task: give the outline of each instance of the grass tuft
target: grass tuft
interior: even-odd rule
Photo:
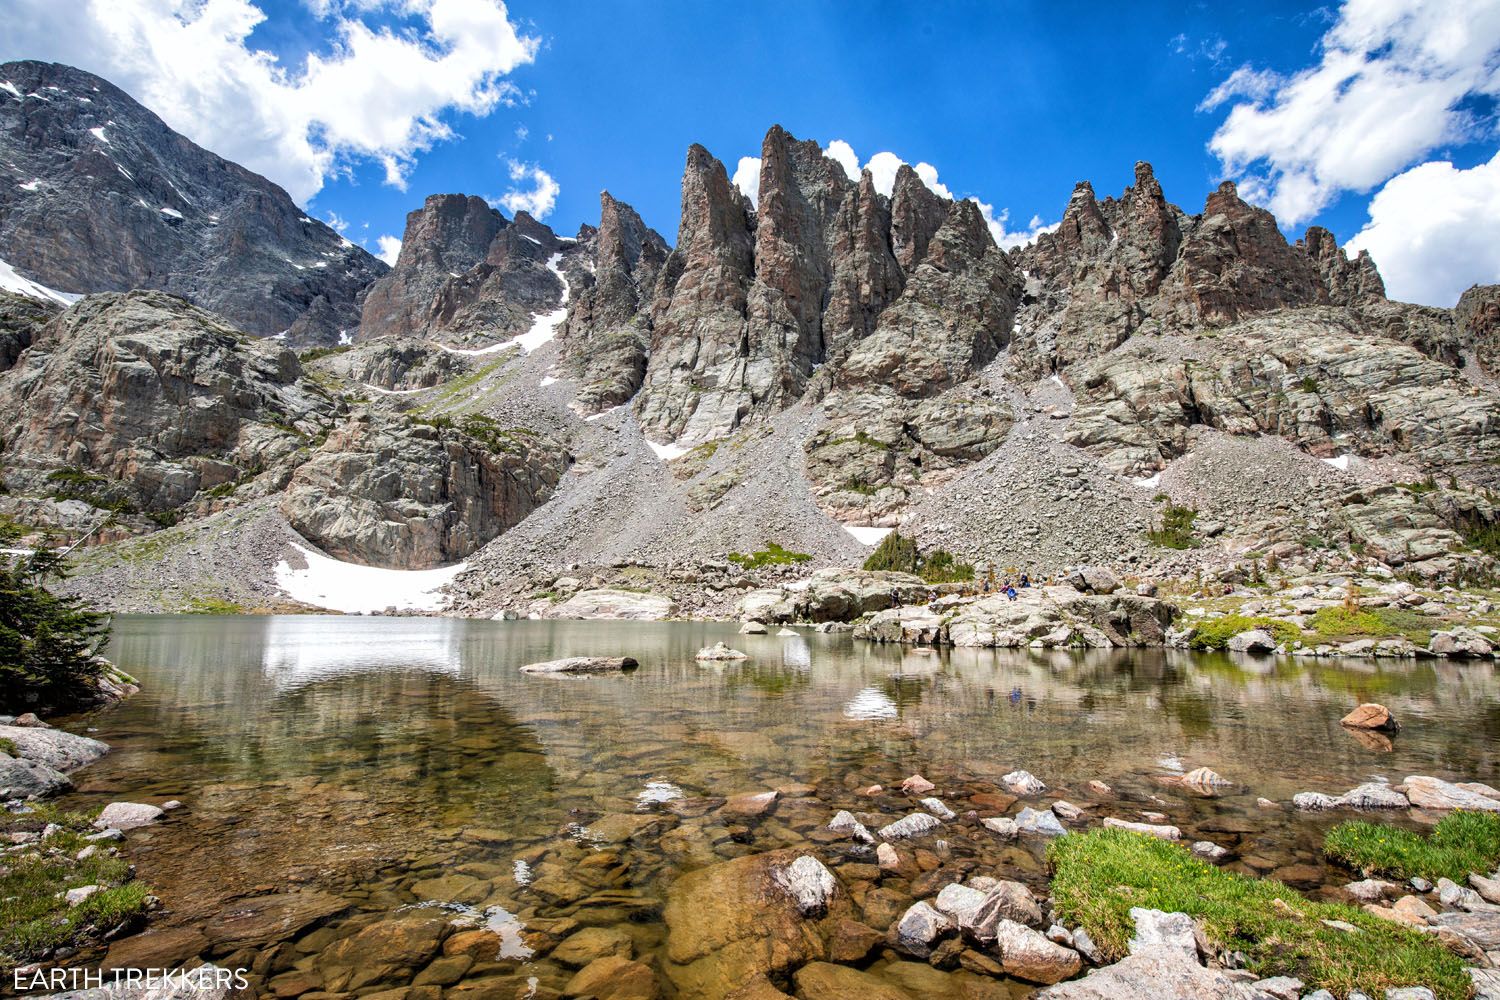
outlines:
[[[774,565],[790,565],[812,561],[812,554],[789,551],[777,542],[770,541],[765,549],[755,551],[747,555],[736,552],[729,553],[727,559],[745,569],[754,569]]]
[[[1100,829],[1059,838],[1047,848],[1054,874],[1052,889],[1059,916],[1068,924],[1081,924],[1110,959],[1124,957],[1134,928],[1128,912],[1133,906],[1188,914],[1196,919],[1214,948],[1244,953],[1246,968],[1257,977],[1292,976],[1301,979],[1309,990],[1325,988],[1342,997],[1355,990],[1381,997],[1388,988],[1423,985],[1433,989],[1439,1000],[1464,1000],[1471,992],[1464,961],[1421,933],[1347,905],[1312,902],[1281,883],[1227,872],[1193,857],[1184,847],[1121,830]],[[1360,929],[1356,934],[1328,926],[1325,920],[1346,922]]]
[[[1441,819],[1429,837],[1397,827],[1361,821],[1345,822],[1331,830],[1325,838],[1324,853],[1331,861],[1368,874],[1405,879],[1417,876],[1433,881],[1445,877],[1464,885],[1470,873],[1489,874],[1500,861],[1500,817],[1495,814],[1457,811]]]
[[[1225,649],[1230,638],[1243,632],[1256,629],[1262,629],[1270,633],[1279,644],[1300,639],[1301,633],[1295,626],[1277,619],[1261,616],[1249,616],[1237,613],[1198,622],[1190,642],[1192,648],[1204,651]]]

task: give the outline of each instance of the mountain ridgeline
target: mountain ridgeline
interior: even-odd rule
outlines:
[[[1091,560],[1184,568],[1186,555],[1147,542],[1164,496],[1200,511],[1215,529],[1194,541],[1198,563],[1268,549],[1293,558],[1340,547],[1438,578],[1492,558],[1465,540],[1495,519],[1486,492],[1500,481],[1500,397],[1491,378],[1500,359],[1500,286],[1475,286],[1453,310],[1389,301],[1375,260],[1350,256],[1319,226],[1288,242],[1271,216],[1222,183],[1193,215],[1169,201],[1147,163],[1117,197],[1077,184],[1056,227],[1023,247],[998,247],[976,202],[943,198],[903,165],[886,193],[777,125],[764,136],[757,198],[748,199],[706,148],[690,146],[681,182],[681,223],[672,245],[606,190],[597,222],[566,238],[524,212],[508,219],[478,196],[434,194],[408,216],[399,260],[389,269],[302,212],[272,183],[196,147],[109,83],[71,68],[26,62],[0,66],[0,255],[23,279],[90,296],[67,310],[12,295],[0,300],[0,398],[19,419],[6,432],[6,515],[34,526],[75,531],[112,510],[106,541],[246,511],[342,560],[407,569],[472,561],[462,589],[475,608],[506,578],[548,580],[553,570],[605,560],[667,564],[782,541],[826,563],[858,560],[866,548],[842,528],[898,527],[927,546],[1047,569]]]

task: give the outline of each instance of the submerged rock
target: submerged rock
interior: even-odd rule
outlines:
[[[860,842],[869,843],[873,842],[875,838],[864,825],[860,822],[848,810],[840,810],[828,824],[827,828],[832,831],[845,834]]]
[[[912,813],[876,831],[882,839],[889,840],[903,839],[923,835],[940,826],[941,822],[938,818],[928,813]]]
[[[1018,832],[1047,836],[1062,836],[1068,832],[1051,810],[1036,810],[1025,806],[1015,818],[1015,822]]]
[[[1433,809],[1463,809],[1485,811],[1500,811],[1500,800],[1479,791],[1429,776],[1408,776],[1403,783],[1407,797],[1414,806]]]
[[[161,808],[148,804],[124,802],[111,802],[103,808],[93,824],[97,830],[116,829],[124,831],[152,824],[159,820],[165,814]]]
[[[935,942],[955,927],[955,922],[925,901],[911,905],[903,915],[897,925],[895,934],[897,947],[920,958],[931,954]]]

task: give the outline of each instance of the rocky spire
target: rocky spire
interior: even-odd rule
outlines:
[[[652,309],[653,327],[650,359],[636,406],[644,430],[652,437],[666,442],[687,435],[696,441],[729,432],[749,409],[751,395],[747,378],[749,355],[746,297],[754,272],[754,224],[748,201],[733,187],[722,164],[699,144],[689,148],[682,184],[681,216],[677,244],[663,268]]]
[[[944,199],[929,189],[910,166],[903,163],[898,169],[893,187],[891,203],[891,241],[894,257],[904,273],[908,273],[925,257],[930,240],[943,223],[947,215],[947,207]]]
[[[1288,244],[1270,212],[1242,201],[1232,181],[1225,181],[1208,197],[1200,221],[1183,240],[1167,292],[1180,318],[1214,324],[1229,323],[1244,315],[1277,308],[1328,303],[1328,290],[1311,258]]]
[[[1315,264],[1327,288],[1330,302],[1338,305],[1357,306],[1385,300],[1384,283],[1373,260],[1367,251],[1361,250],[1355,259],[1351,261],[1332,233],[1321,226],[1311,226],[1299,244]]]
[[[891,250],[892,220],[888,202],[875,189],[872,174],[865,169],[856,188],[847,192],[828,234],[833,275],[822,323],[825,355],[835,359],[873,330],[880,314],[900,293],[904,284],[902,270]]]
[[[1123,246],[1124,264],[1132,287],[1138,295],[1154,294],[1171,267],[1177,255],[1182,238],[1176,212],[1168,203],[1149,163],[1142,161],[1135,164],[1135,182],[1122,196],[1118,227],[1119,241]]]
[[[646,226],[634,209],[605,192],[601,192],[601,222],[592,240],[595,254],[594,270],[575,295],[560,335],[564,357],[571,362],[583,382],[574,404],[584,414],[595,413],[630,400],[643,382],[650,339],[650,312],[642,308],[652,299],[657,276],[670,252],[661,236]]]

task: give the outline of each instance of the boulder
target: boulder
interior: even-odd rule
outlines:
[[[164,815],[164,811],[159,807],[143,803],[111,802],[103,808],[93,824],[96,829],[115,829],[123,831],[155,823]]]
[[[1408,776],[1403,783],[1406,796],[1414,807],[1432,809],[1461,809],[1500,812],[1500,800],[1440,779],[1428,776]]]
[[[53,796],[70,790],[73,786],[72,781],[65,774],[37,761],[13,758],[0,752],[0,800],[42,798]]]
[[[826,912],[829,901],[837,890],[837,882],[834,876],[820,861],[809,855],[801,855],[785,868],[772,868],[772,879],[795,900],[798,909],[804,916],[821,915]]]
[[[580,656],[528,664],[519,668],[522,673],[558,673],[579,674],[617,672],[632,670],[639,665],[634,658],[628,657]]]
[[[828,957],[826,937],[821,929],[853,916],[845,893],[835,893],[829,898],[827,915],[814,920],[803,915],[796,901],[778,881],[774,873],[791,865],[801,853],[794,850],[781,850],[724,861],[683,874],[669,887],[663,917],[667,933],[661,968],[682,1000],[718,1000],[764,976],[780,977],[795,968]]]
[[[1128,912],[1134,923],[1135,932],[1129,944],[1129,953],[1134,954],[1159,948],[1168,948],[1194,962],[1198,961],[1197,927],[1190,916],[1180,912],[1169,913],[1148,908],[1134,907]]]
[[[1229,651],[1262,654],[1274,652],[1277,645],[1275,638],[1267,631],[1262,629],[1251,629],[1231,637],[1226,641],[1226,647]]]
[[[594,589],[580,592],[545,612],[545,617],[557,619],[592,619],[658,621],[676,617],[680,612],[675,602],[663,596],[611,589]]]
[[[888,840],[906,839],[923,835],[939,827],[942,823],[937,817],[925,812],[912,813],[879,829],[877,833],[880,838]]]
[[[1366,703],[1358,706],[1341,720],[1341,724],[1351,728],[1392,732],[1398,732],[1401,726],[1385,706],[1374,703]]]
[[[801,1000],[845,1000],[855,997],[865,1000],[910,1000],[910,993],[868,973],[846,966],[822,962],[813,962],[798,970],[794,977],[797,997]]]
[[[91,763],[109,752],[109,746],[101,741],[73,734],[57,728],[14,725],[0,725],[0,739],[11,742],[16,748],[19,759],[36,763],[65,774]]]
[[[1055,943],[1039,932],[1014,921],[1001,919],[996,925],[993,948],[1000,956],[1004,971],[1010,976],[1036,983],[1051,985],[1076,975],[1083,965],[1080,955],[1072,949]]]
[[[964,928],[978,940],[987,943],[994,940],[997,926],[1003,921],[1009,921],[1033,927],[1040,927],[1044,919],[1039,904],[1029,889],[1021,883],[1010,880],[1000,880],[986,890],[982,901]]]
[[[1207,969],[1175,948],[1157,947],[1134,953],[1117,963],[1095,970],[1083,978],[1049,987],[1036,993],[1033,1000],[1207,1000],[1263,1000],[1261,994],[1225,970]]]
[[[752,635],[765,635],[768,631],[766,625],[758,621],[746,621],[739,630],[739,634]]]
[[[1475,630],[1464,627],[1456,627],[1450,630],[1434,632],[1429,641],[1429,651],[1436,655],[1454,658],[1485,658],[1493,655],[1494,648],[1491,642]]]
[[[847,835],[858,841],[865,843],[872,843],[875,839],[868,829],[847,810],[840,810],[827,825],[828,830]]]
[[[452,929],[449,919],[439,913],[413,911],[370,924],[354,934],[336,941],[317,956],[317,965],[323,976],[325,987],[331,991],[358,990],[378,984],[406,981],[438,953],[444,938]]]
[[[937,941],[955,927],[955,922],[926,902],[922,901],[911,905],[896,924],[894,935],[897,947],[913,955],[925,958],[931,953]]]
[[[1025,796],[1039,795],[1047,790],[1047,785],[1026,770],[1016,770],[1005,775],[1000,779],[1011,791],[1018,795]]]
[[[1103,820],[1103,826],[1107,828],[1116,828],[1159,839],[1171,841],[1180,840],[1182,836],[1179,828],[1175,826],[1126,821],[1113,817],[1108,817]]]
[[[695,659],[699,661],[727,661],[748,659],[748,655],[720,641],[711,646],[700,650],[696,655]]]

